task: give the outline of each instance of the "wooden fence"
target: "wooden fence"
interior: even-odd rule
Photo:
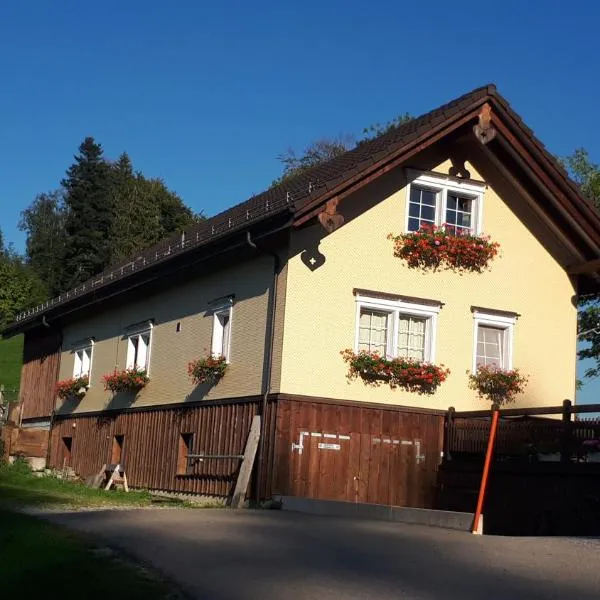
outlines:
[[[578,415],[600,412],[600,404],[592,405],[573,406],[567,399],[562,406],[530,409],[516,409],[500,410],[500,416],[494,455],[496,460],[525,460],[529,461],[544,460],[554,460],[559,457],[562,462],[594,460],[597,453],[600,458],[600,417],[582,417]],[[458,413],[450,410],[446,416],[444,452],[447,460],[481,459],[485,453],[490,429],[491,415],[489,411],[466,412]]]
[[[566,400],[562,406],[531,409],[501,409],[496,443],[484,509],[484,532],[489,533],[519,535],[600,535],[600,419],[583,415],[600,412],[600,405],[573,406]],[[438,507],[442,509],[473,512],[475,508],[491,421],[491,413],[486,411],[459,413],[449,411],[445,421],[444,458],[438,474]]]

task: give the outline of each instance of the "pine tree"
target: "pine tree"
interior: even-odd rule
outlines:
[[[104,269],[109,263],[111,256],[111,243],[110,236],[115,208],[114,197],[111,193],[111,180],[110,167],[104,158],[101,145],[95,142],[93,138],[87,137],[79,147],[79,153],[75,158],[75,162],[67,171],[66,176],[61,183],[65,190],[65,205],[68,212],[65,225],[66,241],[61,286],[63,290],[74,287]]]
[[[111,263],[117,263],[130,258],[137,252],[160,239],[162,233],[160,223],[158,207],[151,197],[144,188],[144,177],[140,174],[135,174],[129,156],[124,152],[111,169],[111,192],[113,196],[113,204],[116,208],[113,218],[111,233],[112,250]]]

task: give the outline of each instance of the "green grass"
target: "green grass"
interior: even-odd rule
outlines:
[[[7,390],[19,389],[22,362],[23,340],[23,336],[19,335],[11,338],[0,340],[0,384],[3,384]],[[7,395],[12,400],[9,392]]]
[[[104,552],[95,547],[84,538],[37,518],[0,509],[0,596],[7,599],[59,598],[63,600],[160,600],[174,599],[182,596],[176,586],[157,577],[146,569],[140,567],[118,555]]]
[[[6,465],[0,466],[0,503],[10,506],[19,506],[26,505],[47,508],[69,507],[74,508],[121,506],[128,507],[172,506],[177,507],[187,507],[192,505],[184,500],[153,496],[148,491],[131,491],[127,493],[120,490],[113,490],[107,491],[89,488],[81,483],[68,481],[51,477],[38,477],[31,473],[23,463],[18,462],[10,466]]]

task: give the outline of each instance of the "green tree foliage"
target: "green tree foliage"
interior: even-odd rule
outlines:
[[[134,173],[130,158],[125,152],[112,167],[112,191],[115,210],[111,232],[112,256],[111,263],[120,262],[127,259],[143,249],[177,231],[182,231],[194,223],[198,219],[177,195],[170,191],[161,179],[147,179],[140,173]]]
[[[387,133],[396,128],[412,120],[413,118],[409,113],[406,113],[399,115],[384,124],[375,123],[363,129],[364,136],[363,141],[371,139]]]
[[[103,155],[103,149],[92,137],[88,137],[81,144],[74,163],[67,171],[66,176],[61,183],[65,191],[64,199],[67,211],[65,227],[66,234],[61,285],[62,289],[68,289],[76,286],[102,270],[109,264],[112,252],[110,236],[115,209],[114,198],[111,192],[111,175],[110,168]]]
[[[47,298],[47,290],[34,272],[11,247],[5,248],[0,232],[0,329],[14,320],[15,316],[21,311],[41,303]]]
[[[354,145],[354,140],[349,136],[343,137],[341,136],[337,138],[322,138],[313,142],[306,147],[299,157],[294,149],[290,148],[276,158],[283,164],[283,172],[281,176],[273,182],[274,185],[282,183],[296,176],[301,174],[314,167],[324,163],[350,150]]]
[[[579,340],[586,343],[585,347],[579,350],[578,355],[580,359],[593,359],[596,365],[586,370],[585,376],[590,379],[600,375],[600,294],[595,294],[587,295],[579,297],[578,329],[579,333]],[[574,181],[579,184],[584,195],[595,204],[596,208],[600,210],[600,167],[590,160],[588,153],[585,149],[580,148],[562,161]]]
[[[406,112],[383,124],[375,123],[363,129],[363,138],[357,142],[352,135],[342,135],[334,138],[326,137],[317,140],[308,145],[299,156],[292,147],[277,157],[283,165],[283,173],[279,178],[273,181],[273,185],[284,183],[294,177],[303,173],[312,168],[339,156],[365,142],[381,135],[385,134],[409,121],[413,118]]]
[[[562,162],[575,182],[578,183],[585,197],[594,203],[596,207],[600,210],[600,167],[589,159],[588,153],[585,149],[579,148],[572,154],[566,157]]]
[[[103,155],[102,147],[91,138],[86,138],[80,147],[74,163],[68,170],[61,190],[39,195],[22,214],[20,228],[27,233],[26,258],[28,264],[47,286],[52,297],[82,282],[113,264],[123,262],[143,249],[178,231],[182,231],[203,217],[192,212],[177,195],[168,189],[161,179],[147,177],[135,171],[131,159],[124,152],[115,163],[110,163]]]
[[[26,242],[26,255],[30,267],[46,285],[51,296],[57,295],[60,291],[62,276],[62,262],[65,250],[66,236],[65,226],[67,213],[61,191],[39,194],[31,205],[22,212],[19,228],[27,233]]]

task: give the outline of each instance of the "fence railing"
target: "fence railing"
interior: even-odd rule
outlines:
[[[574,406],[567,399],[561,406],[517,409],[503,409],[499,411],[499,421],[494,454],[496,460],[529,460],[573,462],[600,462],[600,418],[578,416],[583,414],[600,413],[600,404],[590,405]],[[491,411],[478,411],[456,412],[451,408],[446,416],[444,454],[446,460],[472,458],[482,458],[485,453],[491,425]]]

